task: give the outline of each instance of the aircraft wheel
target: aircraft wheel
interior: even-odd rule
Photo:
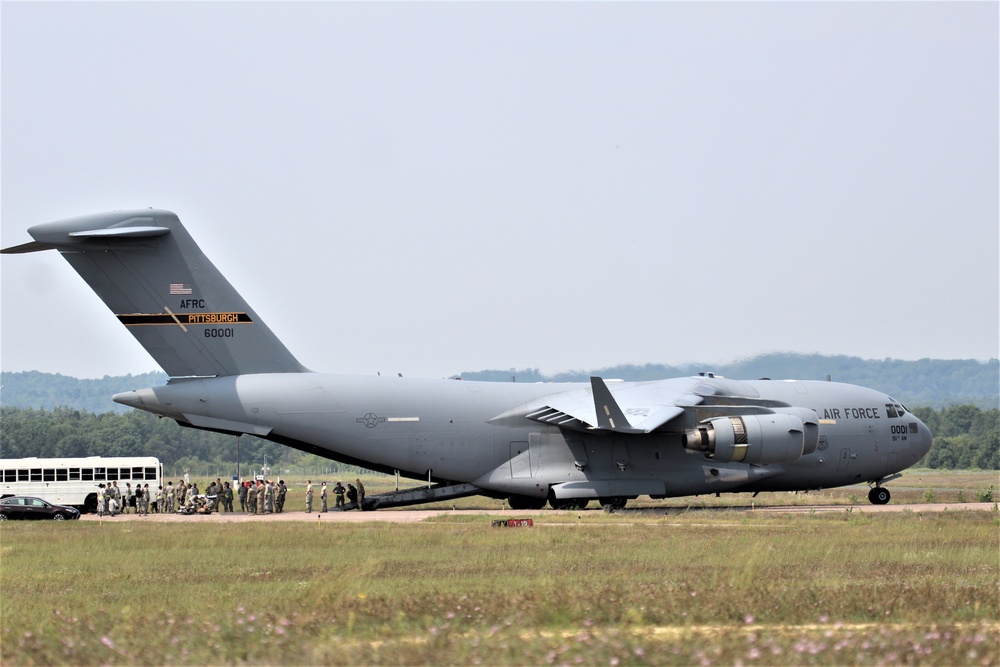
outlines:
[[[513,510],[533,510],[542,509],[546,503],[546,499],[540,499],[524,496],[511,496],[507,498],[508,506]]]
[[[877,505],[884,505],[888,503],[891,497],[889,490],[883,487],[874,487],[869,492],[868,496],[871,503]]]
[[[626,505],[627,499],[623,497],[611,497],[609,498],[602,498],[599,500],[605,512],[610,513],[623,509]]]

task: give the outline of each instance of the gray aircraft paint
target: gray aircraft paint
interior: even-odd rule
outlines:
[[[526,384],[320,374],[305,370],[200,250],[174,213],[154,209],[97,214],[31,227],[32,242],[6,249],[5,254],[57,249],[171,377],[167,385],[117,394],[113,400],[193,427],[235,434],[251,434],[329,458],[454,487],[466,495],[470,488],[523,505],[595,499],[615,507],[636,496],[670,497],[720,492],[811,490],[867,482],[879,487],[919,460],[930,448],[931,435],[926,426],[886,394],[858,386],[816,381],[739,381],[707,375],[650,382],[619,382],[593,378],[590,383]]]

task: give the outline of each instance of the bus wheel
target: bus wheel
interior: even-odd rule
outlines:
[[[97,494],[91,494],[87,496],[84,502],[83,511],[86,513],[96,513],[97,509]]]

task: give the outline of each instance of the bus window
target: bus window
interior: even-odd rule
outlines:
[[[25,482],[30,481],[29,472],[27,469],[19,469],[17,472],[17,481],[21,482]]]
[[[69,468],[69,481],[78,481],[81,479],[80,468]]]
[[[16,482],[16,470],[10,469],[12,470],[3,470],[3,482]]]
[[[68,481],[68,470],[64,468],[56,469],[56,481]]]
[[[95,467],[94,470],[94,481],[105,481],[106,477],[106,469],[102,467]]]
[[[143,469],[142,467],[134,467],[132,470],[132,480],[141,480],[144,478]]]
[[[150,480],[156,480],[156,467],[146,467],[145,470],[145,479]]]
[[[37,482],[42,481],[42,469],[30,469],[30,481]]]
[[[107,468],[107,479],[110,481],[116,481],[119,479],[118,472],[119,474],[118,468]]]
[[[131,480],[131,468],[121,468],[120,472],[119,481]]]
[[[48,482],[55,481],[55,469],[43,469],[43,481]]]
[[[93,481],[93,468],[82,468],[82,481]]]

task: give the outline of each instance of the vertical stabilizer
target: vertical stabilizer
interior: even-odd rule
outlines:
[[[28,229],[35,242],[3,250],[7,253],[57,249],[158,363],[169,376],[223,376],[254,373],[303,372],[303,368],[197,246],[174,213],[162,210],[148,209],[97,214],[39,225]]]

